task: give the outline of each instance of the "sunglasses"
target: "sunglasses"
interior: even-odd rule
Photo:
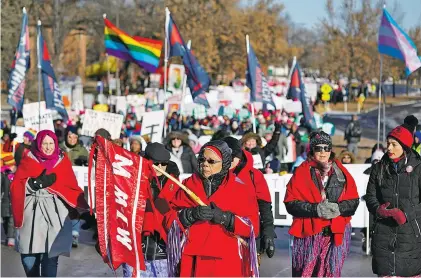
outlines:
[[[166,167],[164,166],[168,166],[169,163],[167,162],[155,162],[153,163],[155,166],[159,166],[160,165]]]
[[[217,163],[221,163],[223,161],[217,161],[212,159],[208,159],[204,157],[199,157],[198,160],[199,163],[204,163],[205,161],[209,162],[207,163],[212,165]]]
[[[315,146],[314,148],[313,146],[313,151],[316,152],[320,152],[324,151],[327,152],[331,152],[332,148],[328,146]]]

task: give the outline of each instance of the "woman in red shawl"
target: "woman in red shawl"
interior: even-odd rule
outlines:
[[[313,132],[310,136],[310,150],[308,159],[298,167],[287,186],[287,190],[284,202],[287,210],[293,217],[293,222],[289,232],[294,238],[292,250],[292,277],[309,277],[313,276],[322,277],[339,277],[345,260],[349,252],[351,236],[351,228],[350,221],[359,204],[359,197],[354,179],[339,161],[335,159],[332,150],[332,142],[330,136],[324,132]]]
[[[169,276],[174,276],[177,263],[180,258],[177,251],[181,252],[180,276],[196,277],[201,276],[213,277],[230,276],[245,276],[258,275],[257,268],[257,260],[254,231],[258,231],[258,211],[257,202],[254,190],[250,184],[245,184],[229,171],[231,163],[231,150],[225,142],[217,140],[208,143],[203,146],[199,154],[199,172],[184,180],[183,184],[197,195],[206,205],[202,207],[184,191],[179,189],[170,203],[175,211],[171,212],[172,218],[167,220],[167,227],[172,225],[175,219],[177,224],[173,225],[168,236],[168,243],[167,247],[169,266]],[[173,236],[173,232],[179,225],[183,231],[183,246],[179,245],[179,236]]]
[[[56,135],[52,131],[44,130],[38,133],[29,153],[22,160],[11,186],[11,197],[14,222],[19,231],[18,236],[18,249],[21,254],[22,263],[27,276],[41,277],[39,276],[53,277],[57,276],[58,256],[63,255],[69,256],[72,242],[72,226],[69,213],[77,217],[79,213],[87,212],[88,206],[84,198],[84,193],[79,187],[69,159],[64,153],[60,151]]]

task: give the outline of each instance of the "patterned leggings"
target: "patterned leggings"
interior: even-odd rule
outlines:
[[[338,246],[333,245],[333,236],[323,236],[322,233],[304,238],[294,238],[292,250],[292,277],[340,277],[344,262],[349,252],[349,249],[351,237],[351,226],[347,225],[345,231],[342,245]]]

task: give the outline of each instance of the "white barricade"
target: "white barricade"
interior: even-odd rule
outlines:
[[[286,208],[283,202],[286,191],[286,186],[292,176],[291,174],[280,176],[276,174],[264,175],[268,184],[272,200],[272,206],[275,226],[290,226],[292,223],[292,216],[286,212]],[[367,164],[356,164],[345,166],[353,177],[356,183],[359,195],[361,198],[365,194],[369,176],[362,173],[371,165]],[[357,228],[361,228],[366,227],[368,223],[367,219],[369,214],[364,201],[360,201],[360,205],[352,218],[351,223],[352,227]],[[84,167],[74,166],[73,168],[79,185],[84,191],[86,196],[85,197],[88,201],[88,168]],[[191,174],[182,174],[180,177],[181,180],[188,178]]]

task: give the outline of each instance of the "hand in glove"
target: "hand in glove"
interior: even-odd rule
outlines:
[[[214,214],[212,209],[208,206],[196,206],[198,207],[191,208],[187,208],[180,211],[179,217],[180,221],[183,225],[183,226],[187,228],[197,221],[209,221],[213,218]]]
[[[274,256],[275,251],[275,247],[274,240],[272,237],[264,236],[261,240],[261,250],[262,254],[265,250],[268,257],[271,258]]]
[[[92,214],[91,216],[90,212],[85,212],[80,215],[80,219],[85,221],[85,223],[80,227],[84,230],[87,230],[91,228],[96,229],[97,225],[97,220],[96,222],[95,214]]]
[[[223,211],[218,207],[217,207],[215,203],[211,202],[211,207],[213,211],[214,216],[211,220],[212,223],[219,224],[225,227],[228,231],[233,232],[234,224],[233,225],[234,219],[234,214],[228,211]]]
[[[274,132],[281,132],[282,125],[278,122],[275,122],[274,126],[275,126]]]
[[[339,207],[337,203],[332,203],[328,202],[328,199],[317,205],[317,213],[319,217],[326,219],[331,219],[335,218],[340,215]]]
[[[391,204],[388,202],[386,203],[381,205],[377,210],[377,214],[382,218],[386,218],[391,217],[400,225],[404,224],[407,220],[405,214],[399,209],[398,208],[388,209],[386,208]]]
[[[29,186],[30,186],[33,191],[36,191],[40,189],[46,188],[54,184],[56,180],[56,174],[53,173],[48,175],[44,174],[46,173],[46,169],[44,169],[42,173],[36,178],[30,178],[28,181]]]

